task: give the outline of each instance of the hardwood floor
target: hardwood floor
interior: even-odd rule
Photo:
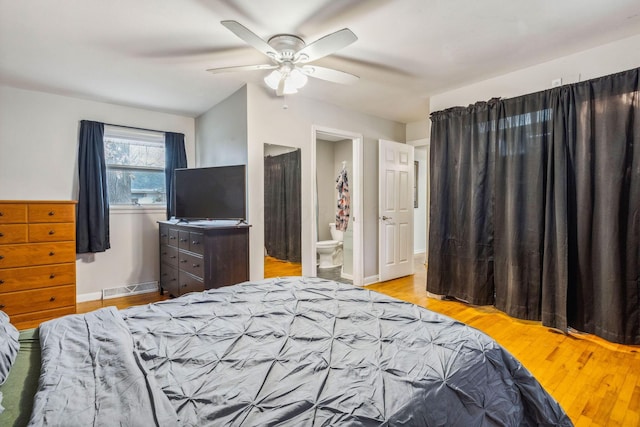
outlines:
[[[103,307],[114,306],[120,309],[139,305],[143,305],[168,299],[169,298],[168,294],[160,295],[159,292],[152,292],[126,297],[122,297],[103,300],[85,302],[76,304],[76,313],[86,313]]]
[[[272,257],[266,256],[264,266],[264,277],[267,278],[277,277],[294,276],[298,276],[302,275],[302,268],[301,263],[296,263],[280,260]]]
[[[491,307],[476,307],[453,301],[428,298],[425,287],[427,271],[422,263],[417,263],[415,275],[367,286],[369,289],[420,305],[463,322],[484,332],[496,340],[521,362],[562,406],[576,426],[640,426],[640,346],[627,346],[610,343],[591,335],[574,333],[565,335],[542,326],[539,322],[521,321],[510,317]],[[155,293],[109,300],[77,304],[78,313],[90,311],[103,306],[112,305],[122,308],[132,305],[144,304],[167,298]],[[300,265],[267,258],[265,266],[265,275],[270,277],[300,275]]]
[[[477,307],[454,301],[429,298],[426,291],[426,270],[424,265],[418,265],[415,275],[367,286],[367,288],[404,300],[409,301],[458,320],[484,332],[498,342],[522,363],[538,380],[542,385],[562,406],[576,426],[640,426],[640,346],[627,346],[611,343],[589,334],[573,333],[566,335],[542,326],[540,322],[523,321],[512,318],[492,307]]]

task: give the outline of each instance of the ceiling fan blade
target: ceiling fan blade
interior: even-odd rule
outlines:
[[[329,34],[306,46],[297,52],[295,56],[299,59],[295,62],[306,63],[319,59],[335,52],[351,44],[357,40],[357,36],[349,29],[345,28],[336,32]]]
[[[235,66],[228,67],[224,67],[207,69],[206,71],[210,72],[214,74],[220,73],[240,71],[268,70],[277,68],[277,65],[269,64],[264,64],[260,65]]]
[[[268,43],[251,31],[236,21],[230,20],[221,21],[222,26],[223,25],[241,39],[256,49],[274,60],[277,58],[278,54]]]
[[[351,84],[355,83],[359,80],[358,76],[345,72],[333,69],[311,65],[305,65],[299,69],[308,76],[336,83],[345,84]]]

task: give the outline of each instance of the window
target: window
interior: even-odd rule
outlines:
[[[539,150],[541,138],[549,137],[553,110],[550,108],[528,112],[477,123],[477,130],[482,134],[490,134],[497,137],[497,149],[500,157],[512,157],[524,155],[533,147],[537,150]],[[518,133],[518,137],[513,136],[505,138],[506,134],[514,135],[514,131]]]
[[[104,132],[104,143],[109,201],[110,206],[127,205],[148,205],[166,206],[165,171],[165,150],[164,133],[105,125]]]

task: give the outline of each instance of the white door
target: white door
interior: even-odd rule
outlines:
[[[413,146],[385,140],[379,140],[379,276],[380,282],[408,275],[413,274],[413,210],[414,150]]]

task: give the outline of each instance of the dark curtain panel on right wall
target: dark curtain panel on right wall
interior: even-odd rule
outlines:
[[[456,297],[474,304],[492,304],[513,317],[541,321],[544,325],[564,330],[570,327],[623,344],[640,344],[640,68],[516,98],[478,103],[465,108],[457,107],[431,114],[431,191],[429,253],[427,289],[433,293]]]

